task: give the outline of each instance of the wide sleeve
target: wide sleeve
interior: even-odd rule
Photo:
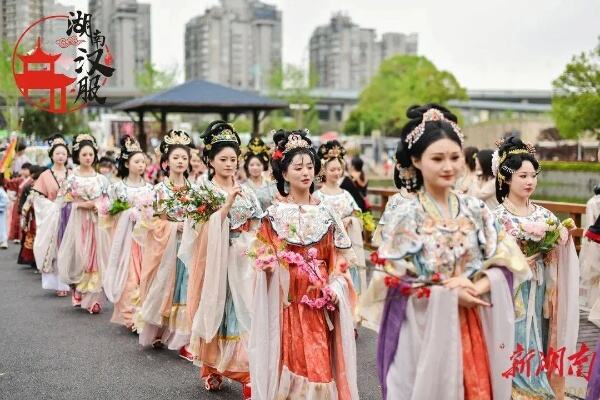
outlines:
[[[378,251],[380,257],[391,260],[400,260],[416,254],[421,251],[423,244],[421,237],[417,232],[417,217],[412,208],[406,207],[401,208],[397,208],[397,212],[389,216],[385,224],[382,229],[381,237],[381,245]]]
[[[334,244],[336,248],[341,249],[347,249],[352,247],[352,244],[350,238],[347,233],[345,228],[343,222],[337,213],[332,210],[328,207],[326,207],[328,213],[333,222],[334,234]]]
[[[47,170],[42,173],[34,183],[33,186],[33,190],[41,194],[46,197],[48,197],[48,192],[49,192],[48,188],[46,184],[47,175],[51,173],[50,170]]]
[[[483,202],[479,201],[479,217],[478,238],[484,261],[481,270],[474,275],[474,279],[476,280],[482,277],[482,271],[493,266],[499,266],[507,268],[513,275],[513,280],[515,289],[523,281],[530,279],[531,273],[527,262],[521,250],[513,238],[505,232],[503,228],[496,219],[495,216]]]
[[[252,204],[253,209],[253,213],[252,217],[256,219],[261,219],[265,214],[265,210],[263,210],[260,204],[260,202],[254,191],[247,188],[244,188],[245,195],[249,197],[248,198]]]
[[[348,203],[351,204],[352,209],[356,212],[360,212],[362,211],[355,200],[352,196],[348,191],[344,191],[344,195]]]

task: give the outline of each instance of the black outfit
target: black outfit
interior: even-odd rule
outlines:
[[[349,192],[352,196],[363,213],[370,209],[365,201],[366,191],[366,186],[363,188],[358,188],[349,176],[345,176],[340,186],[343,189]],[[365,195],[361,194],[365,192]]]

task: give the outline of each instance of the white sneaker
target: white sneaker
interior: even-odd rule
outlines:
[[[13,244],[20,244],[20,240],[18,239],[14,239],[13,242]]]
[[[0,249],[6,249],[8,248],[8,244],[7,241],[4,241],[0,243]]]

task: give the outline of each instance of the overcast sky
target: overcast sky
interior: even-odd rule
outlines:
[[[315,27],[327,23],[334,12],[341,11],[347,13],[359,26],[376,29],[378,35],[387,32],[419,33],[418,53],[427,57],[439,68],[452,72],[462,85],[470,89],[550,89],[552,80],[557,77],[574,54],[591,49],[597,45],[600,34],[600,0],[488,0],[484,1],[464,0],[443,1],[439,0],[268,0],[264,2],[276,5],[283,13],[283,58],[285,63],[308,64],[308,41]],[[219,4],[219,0],[147,0],[152,6],[152,60],[161,67],[178,65],[182,81],[183,77],[185,23],[192,17],[203,13],[207,7]],[[87,9],[87,0],[59,0],[59,2]]]

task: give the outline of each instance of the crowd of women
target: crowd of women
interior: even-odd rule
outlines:
[[[362,212],[369,206],[362,192],[367,184],[358,162],[353,162],[357,174],[347,175],[346,149],[336,140],[314,147],[306,130],[272,132],[272,148],[256,137],[243,147],[234,126],[222,120],[209,124],[196,147],[187,132],[174,130],[165,133],[160,146],[160,171],[148,174],[147,156],[133,137],[122,138],[115,179],[97,172],[99,149],[95,138],[87,133],[75,136],[70,147],[61,135],[49,139],[51,169],[30,168],[31,175],[3,181],[4,188],[16,188],[21,202],[21,256],[33,261],[42,275],[42,287],[71,298],[71,305],[95,315],[103,311],[107,300],[113,304],[112,322],[137,333],[138,345],[172,350],[198,367],[205,389],[217,392],[227,380],[241,384],[245,399],[359,399],[356,345],[359,324],[378,330],[377,366],[384,399],[564,399],[565,379],[557,368],[551,368],[544,355],[559,348],[574,354],[579,324],[579,262],[570,232],[575,226],[530,201],[541,169],[533,147],[514,137],[498,142],[498,149],[462,152],[464,139],[454,114],[440,105],[411,106],[395,155],[394,183],[401,190],[389,200],[371,240],[379,249],[367,257],[364,249]],[[599,234],[591,227],[583,246],[592,259]],[[595,369],[590,380],[589,399],[598,400],[600,372]],[[519,353],[528,354],[529,375],[514,366]],[[482,179],[463,173],[465,161],[482,171]],[[149,176],[163,174],[161,182],[150,184]],[[248,179],[242,184],[236,176],[241,169]],[[593,265],[583,271],[595,280]],[[70,156],[76,168],[66,168]]]

